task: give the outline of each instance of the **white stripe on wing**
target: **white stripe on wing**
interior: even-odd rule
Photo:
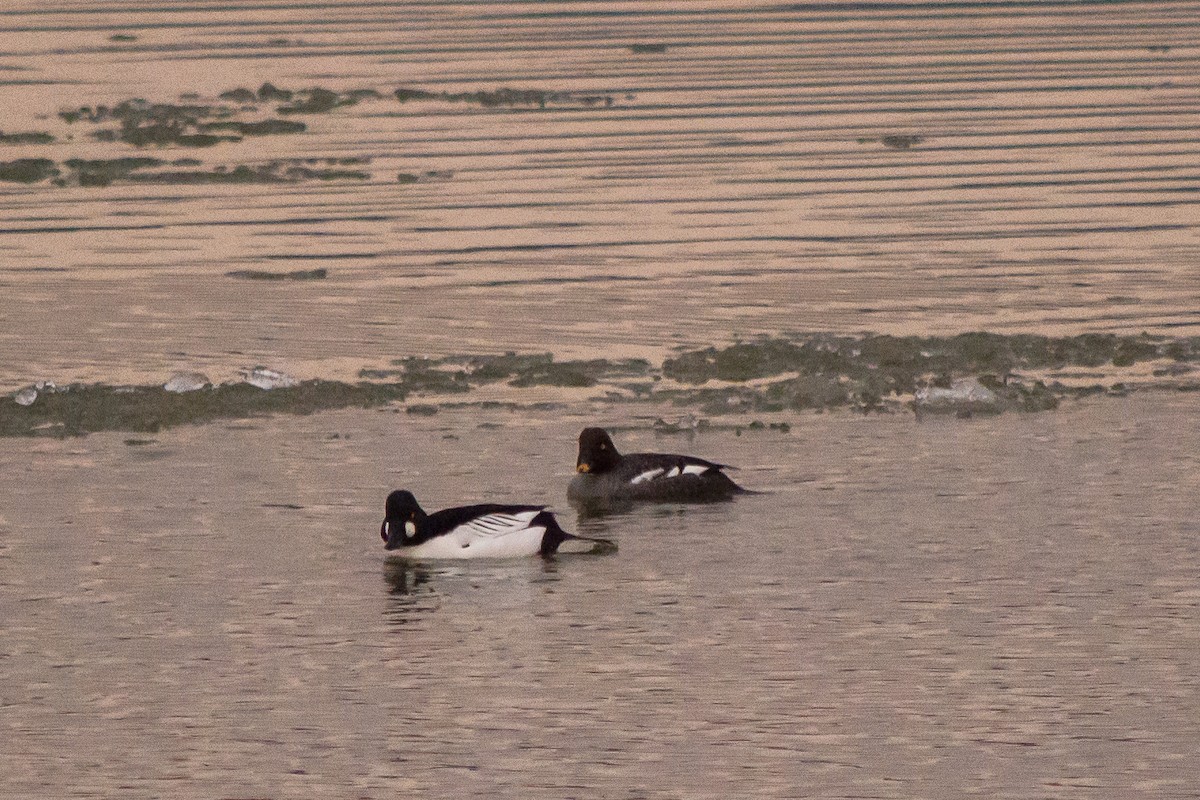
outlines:
[[[630,484],[634,485],[642,483],[653,479],[665,472],[665,469],[660,467],[646,471],[635,476],[630,480]]]
[[[471,520],[456,527],[450,534],[457,535],[463,534],[468,536],[499,537],[519,532],[528,528],[531,521],[543,510],[541,508],[513,513],[499,512],[484,515]]]

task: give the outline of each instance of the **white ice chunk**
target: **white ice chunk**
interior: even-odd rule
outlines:
[[[163,386],[164,391],[175,393],[184,393],[199,390],[212,384],[207,376],[198,372],[181,372],[173,375]]]
[[[292,387],[298,385],[299,380],[288,374],[260,366],[245,372],[245,382],[258,388],[266,390]]]

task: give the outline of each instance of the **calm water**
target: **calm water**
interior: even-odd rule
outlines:
[[[682,449],[739,463],[742,482],[770,493],[712,507],[648,507],[618,518],[578,521],[563,501],[582,415],[465,411],[418,419],[384,412],[347,412],[175,430],[136,447],[111,434],[64,442],[0,441],[0,464],[10,486],[0,517],[0,770],[8,797],[387,797],[392,796],[779,797],[1195,797],[1200,766],[1200,529],[1193,502],[1200,488],[1200,418],[1191,397],[1159,395],[1072,404],[1053,414],[918,423],[908,416],[805,415],[791,434],[705,432],[692,440],[631,433],[618,437],[632,449]],[[616,538],[617,555],[483,565],[412,567],[386,560],[377,533],[385,491],[409,486],[430,507],[488,499],[545,501],[559,509],[568,528]]]

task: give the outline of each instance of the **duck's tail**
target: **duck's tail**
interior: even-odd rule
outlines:
[[[544,525],[546,532],[543,537],[540,553],[544,557],[550,557],[557,553],[596,555],[604,555],[616,552],[617,546],[615,542],[604,538],[580,536],[564,531],[550,512],[543,512],[530,523]]]
[[[614,553],[618,550],[617,544],[612,540],[596,537],[589,537],[567,534],[565,539],[561,542],[556,552],[561,553],[587,555],[606,555]]]

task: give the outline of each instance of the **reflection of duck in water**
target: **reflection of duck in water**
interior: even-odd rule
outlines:
[[[397,490],[388,495],[385,506],[385,519],[381,527],[381,536],[388,552],[414,559],[459,559],[516,557],[536,555],[551,556],[565,543],[583,542],[586,552],[596,553],[615,549],[615,544],[607,540],[572,535],[561,528],[552,513],[539,506],[487,504],[450,508],[427,515],[409,491]]]
[[[635,501],[658,502],[712,502],[729,500],[736,494],[753,493],[739,486],[723,472],[727,466],[691,456],[653,453],[620,454],[606,431],[600,428],[585,428],[580,435],[576,476],[568,486],[568,500],[579,506],[621,506]]]
[[[388,607],[384,613],[394,625],[403,625],[414,621],[422,615],[434,612],[440,607],[439,597],[431,581],[432,573],[420,565],[397,559],[387,559],[384,563],[384,579],[388,586]]]
[[[389,586],[389,594],[406,597],[424,593],[432,593],[432,588],[429,584],[432,573],[418,565],[414,565],[401,560],[389,560],[385,562],[384,576]]]

